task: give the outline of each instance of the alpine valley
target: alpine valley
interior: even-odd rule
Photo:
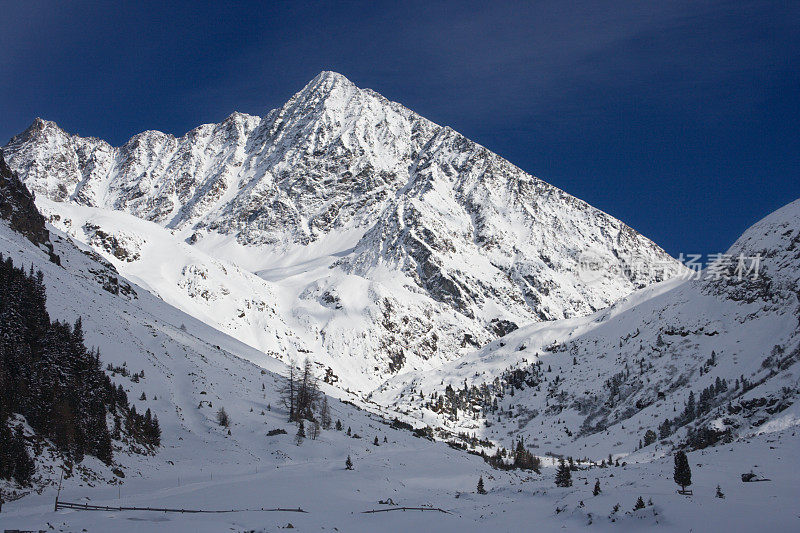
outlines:
[[[71,531],[271,531],[289,524],[302,530],[393,531],[561,530],[665,527],[670,530],[704,529],[702,519],[713,512],[713,530],[751,531],[768,521],[778,532],[797,529],[800,357],[800,199],[750,227],[728,250],[729,257],[761,257],[759,270],[742,275],[735,261],[718,263],[695,276],[655,244],[617,219],[527,173],[476,143],[336,74],[323,71],[281,107],[260,117],[234,113],[221,123],[202,125],[179,138],[153,130],[140,133],[121,146],[66,132],[41,118],[3,147],[0,162],[0,251],[3,261],[1,386],[7,391],[0,409],[7,463],[31,465],[0,480],[4,500],[0,523],[8,528]],[[34,395],[52,377],[64,392],[94,375],[92,399]],[[673,458],[688,453],[693,494],[675,492]],[[102,506],[96,513],[52,507],[56,493],[61,501]],[[160,513],[123,507],[238,511],[212,514]],[[68,430],[46,422],[43,405],[62,415]]]

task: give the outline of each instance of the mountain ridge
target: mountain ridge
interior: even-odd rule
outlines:
[[[351,352],[350,346],[361,346],[353,357],[380,361],[360,371],[396,372],[408,363],[424,366],[425,360],[450,360],[466,345],[480,345],[524,323],[583,315],[605,307],[631,291],[680,272],[681,266],[658,246],[609,215],[535,177],[450,128],[439,126],[373,91],[359,88],[340,74],[323,71],[282,106],[259,118],[236,112],[220,123],[202,125],[179,137],[151,131],[140,133],[117,149],[98,139],[70,136],[53,123],[38,121],[3,148],[11,165],[34,193],[51,201],[45,209],[51,217],[66,217],[67,203],[127,213],[159,225],[213,257],[227,258],[270,280],[290,303],[280,313],[314,338],[314,352]],[[587,281],[583,278],[583,254],[600,257],[611,266]],[[88,244],[96,237],[67,227],[63,218],[53,223]],[[354,330],[348,319],[355,316],[361,324]],[[114,263],[124,273],[131,264]],[[423,331],[431,337],[416,344]]]

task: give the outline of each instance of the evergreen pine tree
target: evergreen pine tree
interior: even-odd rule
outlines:
[[[295,442],[297,446],[301,445],[306,436],[305,434],[304,423],[303,419],[300,419],[298,426],[298,429],[295,438]]]
[[[324,396],[320,410],[320,422],[323,429],[328,430],[330,429],[332,422],[331,418],[329,405],[327,396]]]
[[[84,336],[82,328],[82,318],[79,316],[76,321],[73,328],[72,335],[72,339],[76,346],[79,351],[85,350],[84,343]]]
[[[26,448],[24,435],[20,426],[15,429],[14,448],[12,451],[12,455],[14,463],[14,477],[19,483],[28,485],[35,471],[35,465]]]
[[[115,414],[114,417],[114,428],[113,432],[112,437],[115,440],[120,440],[121,438],[121,420],[119,416]]]
[[[353,470],[353,463],[351,459],[350,455],[348,455],[345,462],[346,470]]]
[[[644,501],[640,495],[637,500],[633,509],[634,511],[645,508],[645,505]]]
[[[3,420],[0,424],[0,479],[13,479],[22,485],[27,485],[35,471],[35,466],[33,461],[28,453],[22,431],[19,426],[12,431]]]
[[[595,496],[599,495],[602,491],[600,486],[599,477],[596,481],[595,486],[594,484],[593,495]]]
[[[107,465],[111,464],[113,456],[113,450],[110,435],[106,428],[106,431],[100,433],[95,444],[95,454],[97,458]]]
[[[338,431],[342,431],[342,425],[340,420],[338,418],[336,422],[335,429]]]
[[[228,428],[231,422],[231,421],[229,416],[224,408],[225,407],[220,407],[216,414],[217,421],[219,425]]]
[[[674,481],[681,486],[681,491],[685,491],[686,487],[691,485],[691,471],[686,454],[682,451],[677,451],[674,457]]]
[[[695,419],[696,413],[695,396],[693,391],[690,391],[687,403],[685,409],[684,414],[686,421],[691,421]]]
[[[487,493],[484,486],[484,482],[481,475],[480,475],[479,480],[477,486],[477,493],[482,495]]]
[[[157,415],[153,416],[151,431],[151,444],[157,447],[159,447],[161,443],[161,430],[159,422]]]
[[[556,486],[561,487],[568,487],[572,486],[571,472],[569,466],[565,462],[563,458],[560,458],[555,480]]]
[[[659,435],[662,440],[668,438],[671,433],[671,422],[668,417],[659,427]]]
[[[716,488],[716,492],[715,497],[720,499],[724,499],[725,498],[725,494],[723,493],[721,488],[720,485],[717,485]]]

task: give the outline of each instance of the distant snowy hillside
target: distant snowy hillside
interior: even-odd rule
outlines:
[[[609,455],[639,457],[643,454],[662,454],[673,446],[699,448],[760,433],[797,427],[800,412],[796,403],[800,389],[800,199],[771,214],[745,232],[718,263],[708,268],[699,279],[667,281],[634,293],[609,308],[590,316],[526,326],[476,351],[430,372],[411,372],[394,377],[371,396],[378,403],[394,405],[431,424],[440,425],[501,442],[510,435],[521,436],[540,453],[566,454],[598,460]],[[761,257],[756,279],[749,259],[740,274],[738,256]],[[637,452],[648,430],[654,431],[654,443]]]
[[[273,340],[250,341],[265,335],[250,317],[240,317],[241,301],[251,297],[274,309],[304,340],[285,357],[309,352],[355,386],[365,391],[399,370],[430,368],[527,323],[586,315],[610,304],[634,290],[664,279],[680,268],[663,250],[619,221],[527,173],[447,127],[441,127],[368,89],[360,89],[338,73],[323,72],[281,107],[261,118],[235,113],[219,124],[201,126],[178,138],[155,131],[142,132],[119,148],[100,140],[67,134],[55,124],[39,119],[2,149],[11,166],[38,197],[50,215],[63,217],[54,223],[107,255],[102,237],[64,227],[72,205],[127,213],[162,226],[207,255],[256,274],[272,283],[272,288],[232,297],[238,304],[216,308],[213,323],[227,332],[241,332],[250,344],[262,350],[276,350]],[[111,259],[122,272],[153,288],[160,284],[158,262],[165,257],[153,255]],[[590,280],[581,275],[582,260],[593,257],[607,265]],[[197,318],[200,313],[162,285],[157,292]],[[126,231],[131,241],[146,242],[151,236],[135,232],[146,227],[134,224]]]

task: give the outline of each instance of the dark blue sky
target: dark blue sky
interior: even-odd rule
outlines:
[[[321,70],[333,70],[483,144],[528,171],[627,222],[672,253],[724,251],[749,224],[800,196],[800,3],[787,1],[569,2],[565,0],[527,3],[459,2],[272,3],[196,2],[166,6],[161,2],[131,2],[116,8],[109,2],[2,2],[0,25],[0,145],[39,116],[56,121],[69,132],[101,137],[117,145],[146,128],[181,135],[198,124],[219,121],[235,110],[261,115],[280,105]]]

